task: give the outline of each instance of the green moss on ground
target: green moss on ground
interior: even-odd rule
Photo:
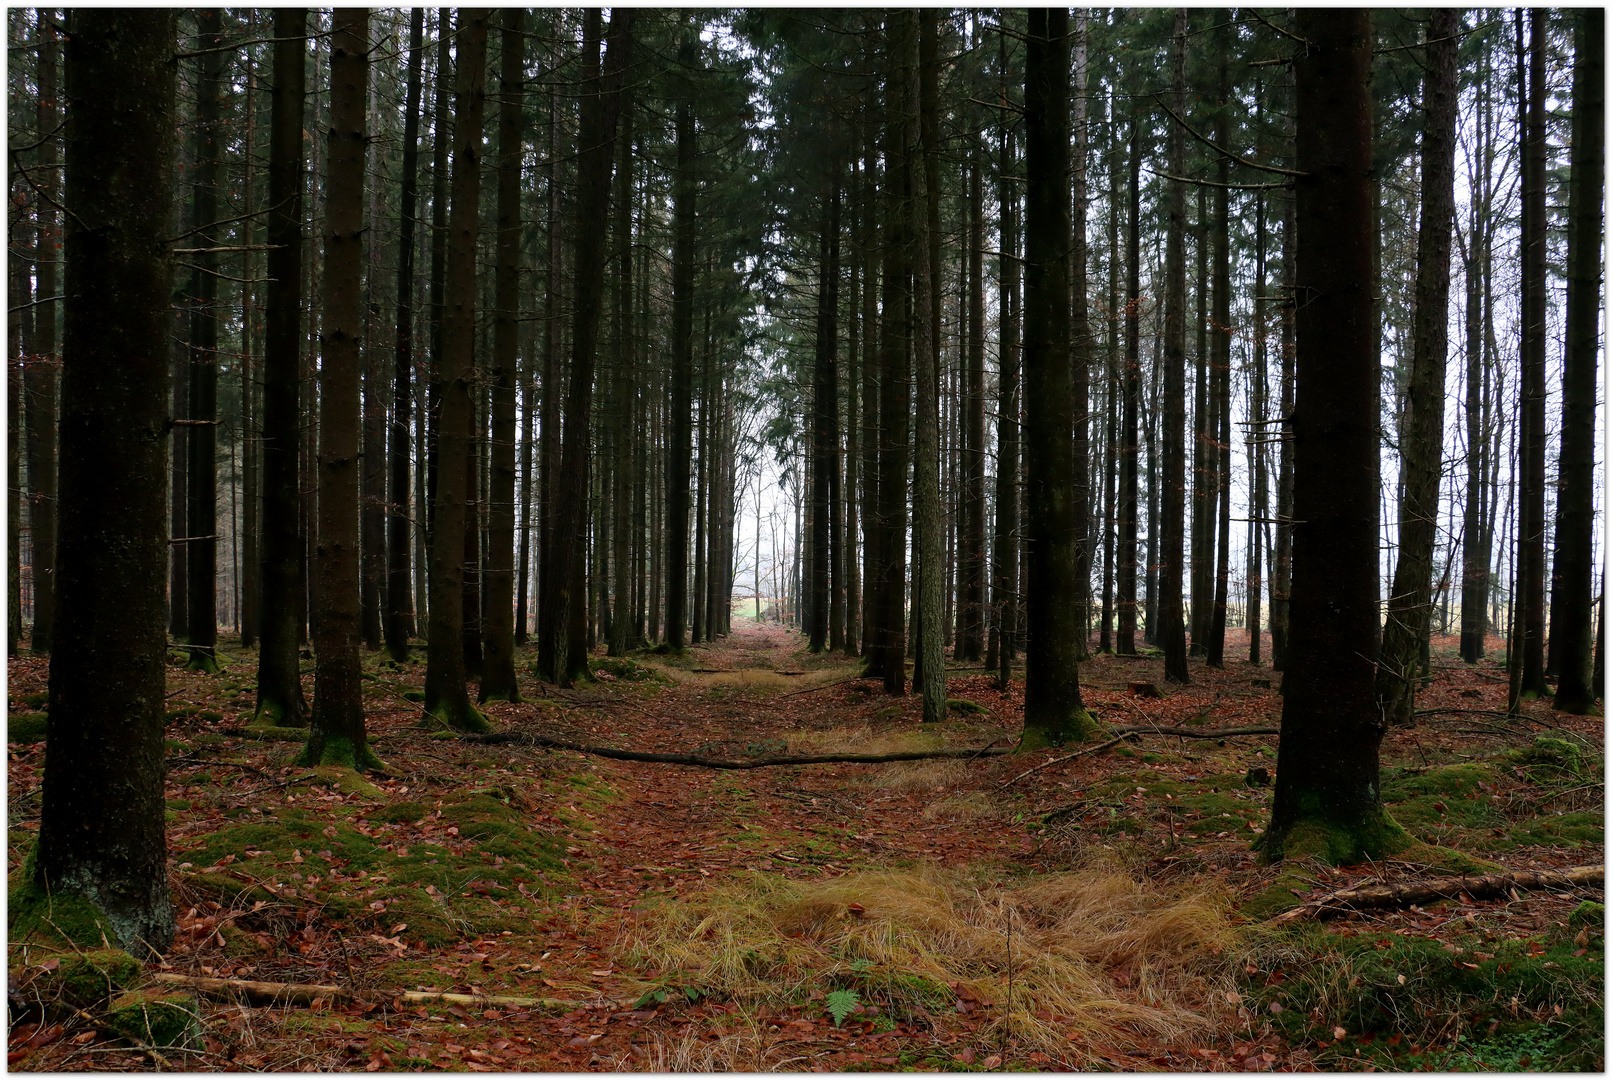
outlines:
[[[367,815],[371,821],[395,824],[417,822],[426,816],[430,811],[420,802],[404,801],[371,812]]]
[[[200,1028],[200,1018],[195,1001],[189,995],[146,990],[123,994],[112,1003],[105,1016],[106,1026],[127,1040],[155,1048],[184,1046]]]
[[[48,714],[44,712],[33,712],[9,716],[6,723],[6,742],[17,744],[38,744],[46,741],[48,736]]]
[[[48,1005],[59,1002],[80,1009],[95,1007],[138,982],[141,971],[140,963],[123,950],[103,948],[70,952],[50,952],[37,949],[26,949],[26,963],[11,970],[10,978],[27,1000],[39,1000]],[[16,950],[17,955],[22,956],[25,950]]]
[[[1088,711],[1082,708],[1072,710],[1069,715],[1054,725],[1038,724],[1033,726],[1027,723],[1015,752],[1020,754],[1068,744],[1097,741],[1109,735],[1108,730]]]
[[[121,946],[121,942],[106,917],[87,899],[72,893],[50,894],[33,882],[33,860],[31,855],[20,871],[14,874],[8,890],[8,940],[13,946],[25,942],[56,948],[75,946],[91,949]]]

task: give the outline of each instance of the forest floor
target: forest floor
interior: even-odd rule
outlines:
[[[1261,920],[1304,899],[1369,880],[1405,881],[1437,871],[1406,860],[1334,869],[1305,861],[1264,868],[1249,848],[1268,819],[1275,736],[1190,739],[1149,734],[1075,757],[1060,752],[877,764],[822,764],[733,771],[608,760],[563,750],[464,742],[417,726],[424,657],[396,669],[366,655],[369,732],[390,773],[369,779],[293,766],[295,744],[248,730],[256,657],[228,649],[222,675],[169,670],[169,842],[178,931],[167,961],[142,973],[334,986],[338,991],[293,1005],[178,997],[180,1024],[120,1041],[105,1002],[64,1009],[60,974],[97,956],[43,936],[9,946],[13,1070],[851,1071],[1420,1069],[1505,1071],[1602,1068],[1604,927],[1599,888],[1453,900],[1274,928]],[[808,655],[798,634],[739,619],[733,637],[682,655],[595,660],[595,680],[563,692],[521,674],[526,703],[489,706],[498,727],[619,748],[725,757],[1012,746],[1021,722],[1022,681],[1003,694],[982,669],[949,671],[954,720],[923,726],[916,697],[888,698],[846,658]],[[1530,703],[1521,722],[1505,719],[1505,674],[1493,661],[1467,668],[1440,639],[1418,728],[1390,733],[1383,745],[1383,799],[1406,829],[1476,869],[1552,869],[1602,862],[1603,723]],[[1102,720],[1218,728],[1278,724],[1280,675],[1235,659],[1219,672],[1193,660],[1190,686],[1166,686],[1160,658],[1097,657],[1080,669],[1087,702]],[[38,829],[43,726],[25,715],[42,707],[47,661],[25,657],[10,662],[9,869],[15,881]],[[404,1001],[402,991],[472,994],[473,1000]],[[1232,630],[1227,655],[1246,656],[1246,636]],[[1163,699],[1132,693],[1133,682],[1156,683]]]

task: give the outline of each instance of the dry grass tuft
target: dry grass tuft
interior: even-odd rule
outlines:
[[[963,822],[976,821],[999,816],[1001,812],[1001,806],[991,793],[983,791],[967,791],[946,797],[932,803],[923,810],[922,817],[924,821],[956,821]]]
[[[716,672],[699,672],[669,664],[639,661],[677,684],[701,689],[730,688],[751,690],[788,691],[803,689],[839,678],[843,674],[836,670],[810,672],[803,676],[784,676],[771,669],[747,668]]]
[[[742,1001],[786,1001],[813,989],[854,988],[866,998],[910,1014],[953,1009],[959,997],[985,1006],[989,1038],[1006,1031],[1068,1064],[1086,1060],[1079,1048],[1142,1035],[1170,1041],[1202,1031],[1210,1019],[1187,1003],[1208,1008],[1212,990],[1233,970],[1238,944],[1223,895],[1208,888],[1164,888],[1113,869],[1095,866],[1014,885],[991,883],[936,869],[858,873],[812,884],[765,873],[654,909],[624,945],[635,962],[658,966]]]
[[[695,1025],[688,1025],[679,1032],[657,1039],[618,1064],[618,1071],[654,1073],[752,1073],[779,1072],[805,1059],[799,1057],[787,1058],[775,1047],[770,1047],[754,1025],[741,1032],[722,1034],[710,1041],[704,1040]]]
[[[867,726],[857,726],[798,732],[791,735],[791,746],[799,746],[802,753],[840,753],[881,754],[938,750],[945,748],[945,740],[942,734],[926,730],[888,731],[876,733]],[[880,772],[901,766],[915,765],[919,767],[939,763],[918,762],[914,763],[895,763],[881,767]]]
[[[877,767],[859,780],[860,786],[890,793],[933,793],[959,785],[971,775],[970,764],[954,759],[924,761],[896,762]]]

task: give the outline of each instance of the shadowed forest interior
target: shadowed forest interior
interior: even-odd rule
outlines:
[[[1603,442],[1604,12],[1598,9],[24,9],[8,11],[8,523],[11,1061],[32,1068],[940,1069],[1201,1068],[1592,1069],[1602,1065]]]

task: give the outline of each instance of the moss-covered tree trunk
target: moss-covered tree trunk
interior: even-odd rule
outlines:
[[[319,609],[314,623],[315,681],[311,728],[302,763],[370,768],[379,764],[367,746],[362,695],[360,549],[360,363],[362,346],[363,304],[365,129],[369,42],[368,9],[337,9],[331,39],[331,94],[324,218],[324,267],[321,323],[320,408],[315,572]]]
[[[1099,730],[1084,707],[1078,683],[1081,584],[1078,580],[1072,429],[1075,421],[1070,372],[1068,250],[1070,240],[1069,153],[1069,46],[1066,8],[1030,10],[1025,82],[1026,172],[1026,233],[1024,351],[1024,432],[1028,590],[1026,601],[1026,674],[1023,749],[1087,739]]]
[[[1293,560],[1291,623],[1272,821],[1260,845],[1268,861],[1304,852],[1344,864],[1382,855],[1405,839],[1381,806],[1378,771],[1382,726],[1374,701],[1374,670],[1378,641],[1378,363],[1372,309],[1371,107],[1368,86],[1372,41],[1369,10],[1299,9],[1294,32],[1309,44],[1294,64],[1297,96],[1296,283],[1305,300],[1296,311],[1296,398],[1294,403]]]
[[[307,707],[301,686],[298,663],[298,589],[301,555],[298,527],[299,493],[301,328],[302,220],[304,177],[303,117],[306,76],[306,8],[284,8],[275,11],[267,227],[267,290],[265,308],[262,429],[263,493],[260,637],[255,722],[298,727],[307,724]]]
[[[66,214],[60,494],[63,512],[57,568],[58,624],[49,682],[50,737],[44,771],[41,822],[24,904],[50,905],[58,921],[75,896],[95,906],[116,943],[139,954],[166,952],[174,935],[164,831],[165,506],[164,487],[172,257],[168,244],[173,190],[176,17],[171,10],[84,9],[74,13],[67,50]],[[11,919],[22,914],[14,894]]]
[[[476,283],[476,257],[485,101],[485,69],[488,9],[460,9],[456,29],[452,195],[445,260],[440,352],[436,359],[440,411],[436,426],[436,481],[431,547],[428,653],[424,705],[428,716],[453,729],[472,731],[488,730],[490,723],[470,702],[466,679],[464,629],[465,534],[468,502],[475,497],[468,476],[475,435],[473,402]]]
[[[496,258],[495,273],[491,385],[492,407],[489,461],[488,549],[484,596],[485,656],[480,701],[519,701],[514,660],[515,446],[515,379],[517,362],[519,287],[521,140],[525,34],[524,10],[516,7],[503,10],[501,32]]]

